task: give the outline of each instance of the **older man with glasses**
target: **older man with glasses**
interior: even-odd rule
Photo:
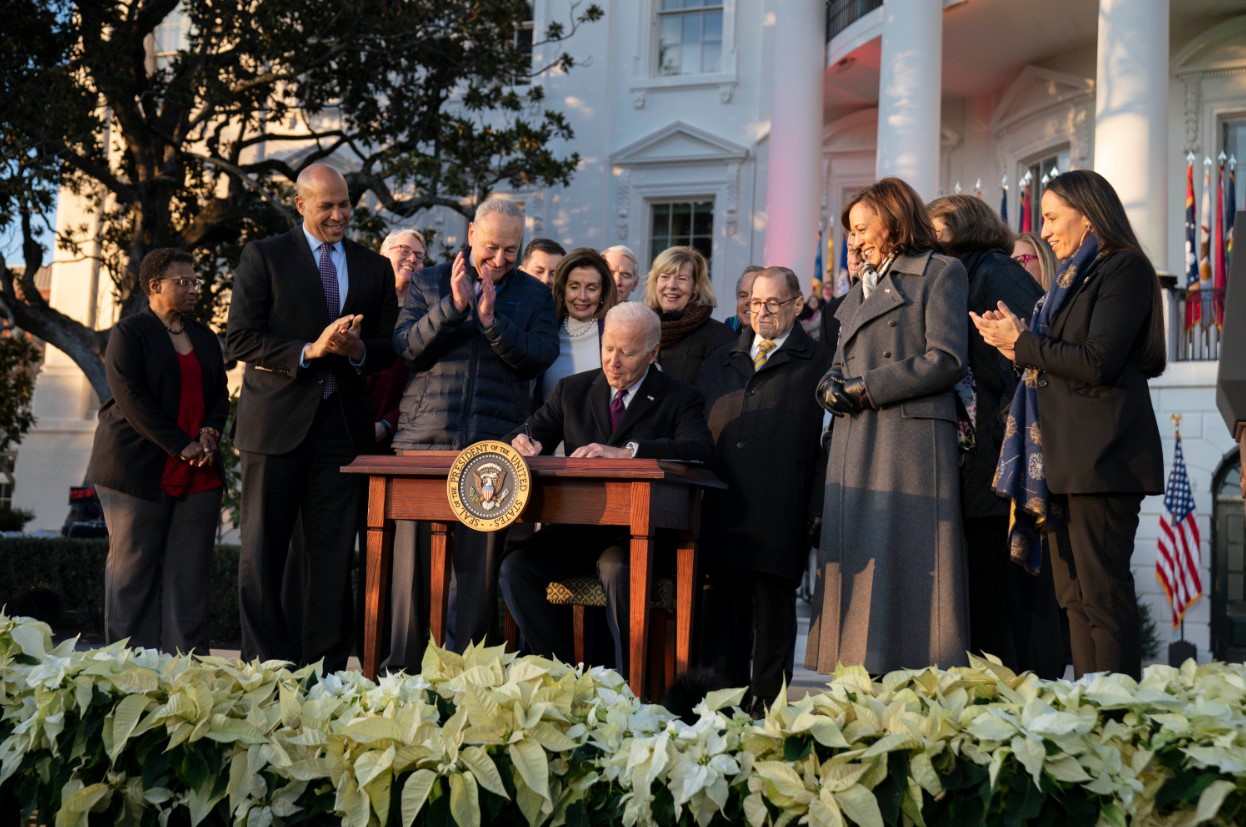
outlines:
[[[707,492],[703,501],[702,546],[711,588],[703,604],[704,662],[720,671],[732,687],[749,683],[755,704],[770,701],[792,676],[796,638],[795,593],[811,547],[816,541],[822,497],[821,432],[823,416],[814,392],[832,360],[832,352],[795,323],[805,303],[797,276],[786,267],[768,267],[757,273],[750,288],[749,321],[736,342],[725,345],[704,360],[698,384],[706,399],[706,417],[715,442],[714,468],[729,489]]]

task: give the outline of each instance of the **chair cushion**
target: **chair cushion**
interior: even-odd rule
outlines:
[[[606,599],[604,590],[599,579],[595,577],[583,576],[564,578],[563,580],[550,582],[547,588],[547,602],[556,605],[606,606]],[[651,597],[651,605],[673,613],[675,607],[675,591],[674,582],[668,578],[657,578]]]

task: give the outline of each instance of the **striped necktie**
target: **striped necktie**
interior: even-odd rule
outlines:
[[[609,411],[612,432],[617,431],[626,409],[624,404],[624,400],[628,392],[627,390],[618,390],[611,403]]]
[[[339,317],[339,288],[337,278],[337,270],[330,257],[332,245],[322,242],[319,264],[319,273],[325,297],[330,322]],[[327,398],[338,390],[336,377],[331,369],[326,372],[322,392],[322,398]]]
[[[758,351],[753,361],[755,371],[758,369],[767,361],[769,353],[775,348],[775,343],[771,340],[762,338],[758,345]]]

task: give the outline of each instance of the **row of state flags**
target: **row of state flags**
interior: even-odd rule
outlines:
[[[1232,254],[1234,221],[1236,201],[1235,178],[1236,156],[1226,159],[1223,151],[1219,157],[1219,167],[1216,179],[1215,212],[1212,200],[1212,160],[1207,156],[1203,163],[1201,222],[1195,211],[1194,165],[1195,155],[1187,154],[1185,212],[1186,306],[1186,330],[1190,331],[1199,326],[1207,328],[1214,323],[1218,329],[1223,327],[1224,301],[1228,269]],[[1198,230],[1197,248],[1196,243],[1196,226]]]
[[[1188,332],[1199,325],[1206,329],[1213,323],[1220,329],[1223,325],[1224,300],[1228,269],[1232,257],[1234,221],[1236,208],[1235,156],[1227,157],[1221,151],[1216,182],[1215,213],[1212,209],[1212,159],[1204,158],[1201,210],[1196,211],[1193,164],[1196,157],[1191,153],[1187,155],[1185,214],[1186,287],[1188,292],[1186,306],[1186,328]],[[828,273],[823,263],[823,246],[825,242],[828,261],[836,261],[834,236],[819,229],[815,265],[816,279],[833,278],[835,296],[846,294],[850,286],[847,274],[847,246],[845,238],[840,240],[838,262],[833,271]],[[1018,233],[1035,231],[1032,207],[1034,180],[1028,171],[1020,182]],[[1008,184],[1006,175],[1002,181],[999,213],[1004,223],[1008,224]],[[975,185],[975,196],[982,199],[982,186],[979,178]],[[1042,181],[1043,186],[1051,179],[1045,174]],[[1052,169],[1050,176],[1059,175],[1058,170]],[[959,193],[961,188],[958,182],[954,190]]]

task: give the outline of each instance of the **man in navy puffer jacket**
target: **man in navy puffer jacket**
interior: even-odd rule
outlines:
[[[549,287],[515,267],[523,235],[523,211],[517,202],[493,198],[481,203],[468,230],[468,246],[452,262],[425,269],[413,278],[394,330],[394,350],[411,368],[393,444],[395,451],[461,449],[479,440],[500,438],[522,423],[528,415],[529,382],[551,365],[558,355],[557,317]],[[506,532],[483,534],[459,525],[453,540],[453,563],[457,586],[454,648],[462,651],[469,641],[495,636],[497,572]],[[410,593],[420,579],[402,576],[399,547],[416,548],[396,535],[393,598],[393,625],[387,669],[418,668],[426,639],[427,603]]]

